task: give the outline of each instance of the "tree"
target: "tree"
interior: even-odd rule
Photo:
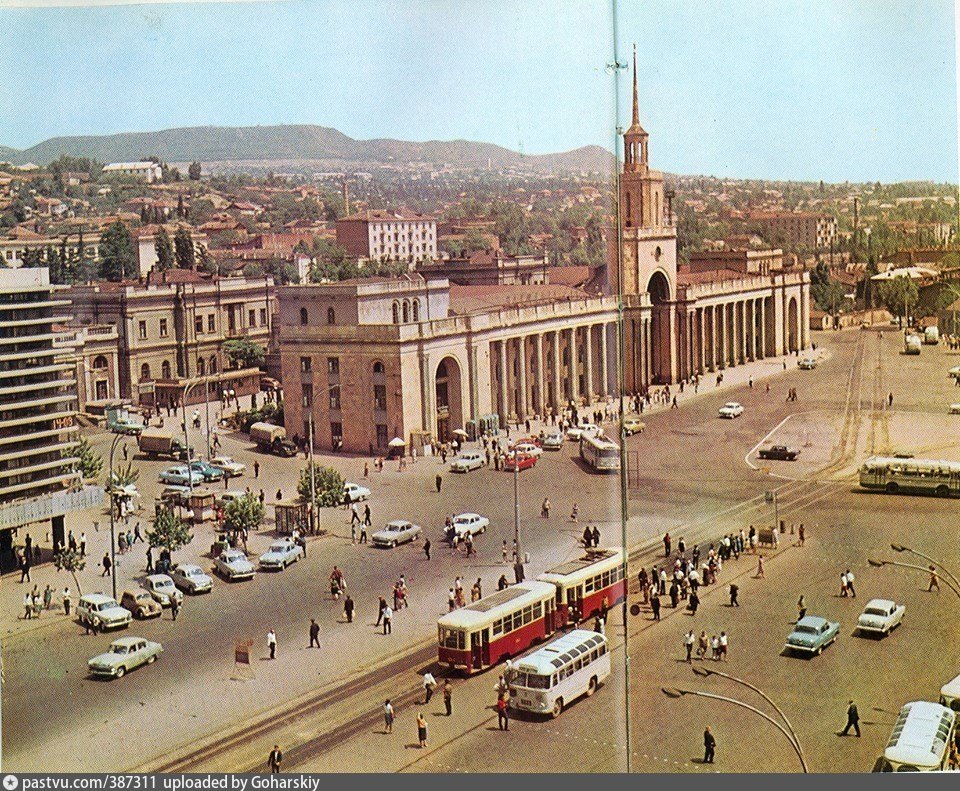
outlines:
[[[201,164],[199,161],[195,161],[190,164],[188,171],[188,175],[190,180],[196,181],[200,180],[201,176]]]
[[[118,281],[128,277],[135,277],[138,271],[137,256],[129,230],[122,222],[118,220],[111,224],[102,234],[99,248],[100,256],[99,274],[104,280]]]
[[[249,493],[228,503],[225,509],[225,525],[227,529],[235,533],[245,531],[249,533],[257,529],[263,521],[265,508],[254,493]]]
[[[84,480],[94,480],[100,475],[103,469],[103,458],[94,451],[86,437],[81,437],[76,444],[64,451],[66,457],[78,459],[74,468],[80,472]]]
[[[233,368],[258,368],[265,360],[265,348],[260,344],[247,338],[238,338],[224,342],[223,348]]]
[[[82,596],[82,590],[77,577],[77,572],[84,571],[86,564],[86,558],[78,552],[62,546],[53,556],[53,561],[55,568],[59,571],[66,571],[70,572],[74,580],[78,594]]]
[[[892,315],[902,316],[906,322],[912,307],[916,305],[919,295],[917,284],[908,276],[902,275],[890,280],[882,281],[876,289],[878,299]]]
[[[161,510],[156,517],[152,530],[148,528],[147,535],[150,547],[164,548],[172,553],[192,542],[193,535],[189,526],[170,510]]]
[[[298,481],[297,490],[302,500],[310,503],[311,497],[311,486],[310,481],[311,469],[313,473],[317,507],[327,507],[339,505],[343,502],[344,480],[340,473],[332,467],[322,466],[313,463],[302,470]]]
[[[174,253],[172,244],[168,232],[161,226],[155,238],[155,250],[157,257],[156,270],[162,272],[171,269],[174,265]]]
[[[177,268],[191,270],[195,268],[195,253],[193,241],[189,231],[185,226],[180,226],[177,231],[174,238],[175,258]]]

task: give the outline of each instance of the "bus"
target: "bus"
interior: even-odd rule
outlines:
[[[525,581],[489,595],[467,606],[445,614],[438,622],[439,662],[453,669],[461,668],[468,674],[479,671],[522,653],[536,642],[545,638],[553,632],[555,592],[556,588],[548,583],[537,581]]]
[[[904,772],[937,771],[944,769],[949,756],[951,742],[953,741],[956,716],[952,710],[939,704],[925,701],[916,701],[904,705],[900,712],[882,758],[880,772]]]
[[[621,547],[612,547],[604,549],[590,549],[581,557],[564,563],[538,576],[539,581],[550,583],[555,589],[555,603],[553,629],[560,629],[567,625],[592,616],[601,610],[605,599],[608,608],[622,601],[626,594],[626,554]]]
[[[894,457],[869,457],[859,470],[859,483],[862,488],[885,491],[890,494],[905,493],[929,493],[944,497],[960,494],[960,462]]]
[[[508,682],[510,693],[509,705],[515,709],[558,717],[565,705],[583,695],[591,696],[612,671],[607,640],[602,634],[585,630],[574,630],[552,641],[517,662]]]
[[[620,448],[616,443],[605,437],[599,436],[582,436],[580,440],[580,458],[595,471],[620,471]]]

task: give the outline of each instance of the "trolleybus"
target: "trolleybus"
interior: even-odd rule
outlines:
[[[611,663],[606,637],[596,632],[578,629],[557,638],[516,662],[509,683],[511,708],[557,717],[566,705],[582,695],[591,696],[611,672]]]
[[[582,460],[594,470],[599,471],[616,471],[620,469],[620,448],[616,443],[601,435],[593,436],[583,435],[580,440],[580,455]]]
[[[952,710],[939,704],[925,701],[917,701],[903,705],[881,760],[881,772],[903,772],[938,771],[945,768],[954,736],[956,715]]]
[[[626,592],[626,554],[620,546],[589,550],[581,557],[564,563],[538,576],[538,580],[549,583],[555,587],[555,604],[553,629],[558,629],[582,619],[588,618],[602,610],[605,599],[608,608],[624,599]]]
[[[861,487],[868,489],[881,490],[891,494],[904,493],[928,493],[940,496],[960,495],[960,462],[907,458],[869,457],[861,467],[859,474]]]

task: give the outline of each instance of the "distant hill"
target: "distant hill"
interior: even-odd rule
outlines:
[[[493,144],[463,140],[414,142],[387,139],[355,140],[332,128],[310,125],[283,125],[230,128],[226,127],[196,127],[103,136],[84,136],[51,138],[25,150],[0,148],[0,158],[9,159],[15,164],[30,162],[43,165],[63,155],[87,157],[106,163],[156,156],[167,162],[202,162],[284,160],[328,160],[361,165],[376,164],[403,165],[421,163],[459,167],[514,167],[551,171],[589,171],[612,172],[615,166],[614,155],[600,146],[589,146],[566,152],[540,155],[524,155]]]

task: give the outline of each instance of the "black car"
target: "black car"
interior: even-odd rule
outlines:
[[[801,451],[790,448],[784,445],[774,445],[759,451],[759,458],[764,459],[795,461]]]

